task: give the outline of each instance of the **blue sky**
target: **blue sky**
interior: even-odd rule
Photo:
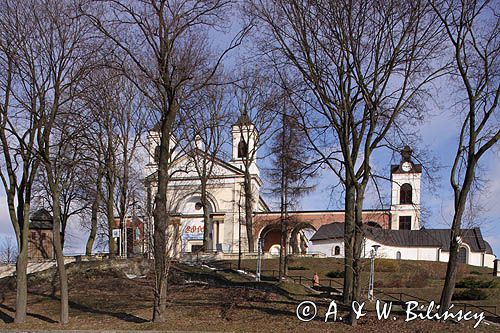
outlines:
[[[428,112],[426,120],[419,126],[409,129],[420,135],[421,141],[416,149],[423,147],[429,152],[428,160],[434,158],[441,167],[435,175],[437,180],[433,191],[425,179],[423,179],[422,196],[422,208],[427,212],[424,216],[422,222],[426,227],[445,228],[449,225],[453,212],[453,199],[451,187],[448,180],[451,166],[456,148],[459,120],[451,111],[454,107],[453,100],[458,97],[449,89],[450,85],[445,79],[435,83],[431,100],[427,102]],[[483,236],[492,246],[496,254],[500,254],[500,204],[500,150],[497,144],[484,158],[481,162],[479,171],[485,185],[478,193],[475,198],[482,203],[484,210],[477,216],[476,220],[481,228]],[[335,183],[333,175],[325,172],[322,176],[314,181],[318,184],[315,191],[304,197],[300,204],[300,209],[308,210],[341,209],[341,193],[335,193],[336,198],[330,199],[330,194],[329,186]],[[68,225],[68,243],[74,245],[66,249],[67,253],[74,253],[83,252],[87,235],[81,231],[77,220]],[[5,194],[2,187],[0,191],[0,238],[13,235],[13,231],[7,210]],[[375,151],[373,157],[374,167],[381,171],[385,176],[390,176],[390,164],[399,162],[399,155],[391,160],[391,154],[383,151]],[[210,36],[215,37],[214,46],[226,45],[230,39],[228,36],[234,35],[234,30]],[[366,209],[372,207],[376,201],[375,195],[369,191],[367,195]],[[388,181],[382,184],[382,193],[388,198],[390,194],[390,185]],[[228,68],[234,62],[229,61]]]

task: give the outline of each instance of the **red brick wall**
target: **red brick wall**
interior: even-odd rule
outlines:
[[[28,259],[55,259],[53,248],[53,237],[52,230],[30,230],[28,242]]]

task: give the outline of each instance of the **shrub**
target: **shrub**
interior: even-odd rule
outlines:
[[[483,288],[494,288],[495,286],[495,281],[493,280],[479,280],[474,278],[468,277],[470,278],[465,278],[456,283],[456,288],[470,288],[474,289]]]
[[[290,266],[289,265],[288,270],[307,270],[309,269],[303,266]]]
[[[331,278],[343,278],[344,276],[344,271],[331,271],[326,274],[326,277]]]
[[[471,275],[481,275],[481,272],[473,270],[473,271],[470,272]]]
[[[470,301],[477,300],[484,300],[488,298],[488,296],[486,292],[482,290],[473,288],[471,288],[464,290],[455,292],[452,297],[452,300],[472,300]]]

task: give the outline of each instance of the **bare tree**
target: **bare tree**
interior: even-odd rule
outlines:
[[[243,189],[243,196],[240,200],[243,206],[244,220],[248,244],[248,252],[254,252],[253,222],[253,216],[256,202],[260,199],[256,196],[253,184],[253,180],[256,171],[254,167],[257,160],[257,153],[262,146],[272,134],[272,123],[277,114],[276,110],[279,108],[280,90],[272,82],[271,78],[267,76],[259,69],[252,70],[244,68],[238,75],[239,79],[234,84],[234,96],[235,104],[238,109],[238,119],[235,124],[240,137],[240,141],[237,146],[238,152],[238,156],[241,160],[244,174]]]
[[[24,322],[26,309],[26,244],[30,204],[33,181],[39,164],[44,167],[51,196],[54,219],[53,233],[54,237],[53,242],[58,269],[61,294],[61,323],[68,323],[68,288],[61,241],[61,190],[63,186],[60,181],[60,164],[55,163],[54,155],[65,150],[67,146],[62,142],[67,139],[62,128],[57,128],[58,119],[64,114],[69,117],[76,88],[76,84],[88,69],[87,57],[93,51],[87,39],[90,25],[82,23],[83,18],[77,15],[78,4],[71,2],[47,1],[32,1],[19,5],[8,2],[2,3],[7,14],[1,19],[7,43],[3,44],[7,62],[7,79],[5,89],[6,100],[2,108],[2,143],[8,179],[1,175],[8,194],[17,196],[18,201],[16,218],[12,220],[18,239],[19,251],[17,272],[18,278],[18,302],[16,310],[16,321]],[[20,185],[21,189],[17,185],[17,157],[12,157],[12,150],[21,152],[22,177]],[[61,150],[54,149],[54,141],[61,139]],[[10,209],[15,210],[13,198],[8,200]],[[15,106],[10,103],[10,97],[17,102]],[[17,113],[12,113],[11,107],[17,108]],[[15,53],[10,52],[14,46]],[[19,214],[21,208],[23,213]]]
[[[312,190],[315,187],[308,185],[308,182],[315,174],[314,170],[311,170],[310,157],[307,140],[301,128],[298,117],[293,108],[286,104],[281,113],[278,132],[271,144],[271,152],[273,157],[272,166],[267,172],[270,180],[271,189],[271,193],[280,197],[280,222],[281,232],[279,277],[280,279],[288,274],[288,250],[290,245],[288,239],[290,224],[289,210],[298,204],[298,199]]]
[[[117,91],[114,95],[117,100],[115,114],[115,122],[118,132],[118,147],[116,159],[117,189],[116,210],[118,214],[120,226],[123,227],[124,233],[122,236],[122,253],[126,256],[127,252],[126,243],[127,236],[126,229],[127,231],[125,218],[130,211],[130,207],[134,205],[134,194],[137,192],[135,187],[138,183],[130,180],[131,173],[133,173],[134,164],[137,164],[137,154],[144,123],[142,119],[143,111],[143,96],[133,83],[121,76],[116,87]]]
[[[5,237],[0,244],[0,263],[7,264],[11,264],[16,263],[17,253],[17,249],[15,243],[13,242],[11,237]]]
[[[302,118],[302,124],[310,144],[319,156],[321,160],[343,183],[345,190],[345,222],[344,229],[345,259],[344,302],[348,304],[360,297],[361,252],[363,239],[363,203],[365,190],[372,175],[370,160],[373,150],[385,144],[389,131],[398,129],[394,124],[402,115],[414,120],[422,117],[422,108],[418,101],[425,92],[424,86],[441,72],[431,68],[438,44],[437,38],[439,27],[429,14],[429,8],[424,1],[409,2],[401,1],[332,1],[328,2],[304,1],[279,1],[251,0],[246,2],[245,11],[255,24],[259,34],[257,47],[280,74],[281,78]],[[356,323],[351,313],[351,323]]]
[[[48,0],[33,2],[34,12],[31,16],[30,22],[34,28],[30,42],[24,45],[22,49],[24,60],[30,70],[28,74],[30,89],[35,95],[39,102],[36,116],[40,119],[41,134],[38,138],[37,156],[44,168],[52,203],[53,219],[53,244],[57,263],[61,298],[60,321],[63,325],[69,322],[68,284],[64,261],[61,234],[61,218],[63,214],[61,204],[61,196],[64,188],[68,186],[72,179],[66,179],[61,175],[79,162],[71,157],[77,155],[77,144],[73,140],[80,131],[78,119],[78,111],[74,102],[78,84],[91,68],[93,43],[90,38],[92,26],[86,22],[84,17],[77,15],[78,5],[73,2],[64,2]]]
[[[0,4],[0,67],[0,94],[2,98],[0,106],[0,147],[2,151],[2,163],[0,171],[0,177],[6,192],[9,214],[16,236],[18,251],[16,266],[16,308],[15,323],[22,323],[26,321],[27,305],[27,276],[29,217],[32,187],[40,161],[36,157],[36,149],[41,133],[41,119],[37,115],[40,105],[36,94],[33,90],[33,78],[25,74],[31,71],[25,59],[26,54],[24,50],[30,45],[30,38],[35,30],[30,20],[31,6],[14,1],[5,1]]]
[[[187,148],[187,154],[190,158],[191,164],[198,176],[200,181],[200,196],[203,213],[204,224],[203,247],[204,251],[213,251],[212,233],[213,229],[210,219],[208,191],[208,187],[217,182],[217,167],[216,160],[222,156],[224,146],[228,141],[224,133],[231,119],[227,102],[225,101],[226,93],[220,86],[209,86],[201,92],[198,103],[196,103],[189,108],[186,113],[186,119],[184,119],[187,135],[191,143]]]
[[[94,11],[86,13],[105,37],[114,43],[119,64],[123,66],[124,73],[136,86],[144,96],[148,106],[156,117],[159,127],[160,136],[157,187],[153,211],[154,221],[154,242],[155,276],[153,322],[165,322],[167,282],[166,252],[167,246],[166,232],[169,219],[167,212],[167,191],[171,149],[170,144],[172,135],[175,129],[179,110],[186,101],[197,91],[208,83],[216,72],[224,55],[238,44],[241,34],[220,57],[213,58],[204,41],[210,28],[220,25],[223,13],[230,9],[230,2],[225,0],[161,1],[111,1],[104,1],[103,12],[99,12],[99,7]]]
[[[454,213],[451,228],[450,251],[445,281],[441,295],[440,308],[441,313],[448,310],[450,306],[456,280],[458,253],[460,248],[462,223],[467,202],[471,200],[471,189],[476,177],[476,173],[479,161],[491,148],[495,146],[500,138],[498,103],[500,92],[500,24],[498,4],[492,1],[431,1],[432,6],[438,18],[442,22],[448,41],[448,46],[447,50],[452,58],[453,68],[451,75],[457,84],[457,94],[463,98],[458,104],[461,121],[457,149],[451,171],[450,180],[454,195]]]

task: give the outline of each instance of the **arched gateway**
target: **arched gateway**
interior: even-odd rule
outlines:
[[[289,213],[288,222],[288,230],[287,234],[289,247],[288,253],[296,255],[313,254],[309,248],[309,240],[321,226],[335,222],[344,222],[345,216],[344,211],[295,211]],[[256,250],[259,240],[262,240],[263,252],[269,252],[275,245],[279,246],[281,237],[281,212],[262,212],[255,214],[254,221],[254,236],[256,244]],[[378,211],[375,210],[363,212],[363,216],[365,223],[375,224],[380,228],[388,228],[390,220],[388,212],[384,210]]]

